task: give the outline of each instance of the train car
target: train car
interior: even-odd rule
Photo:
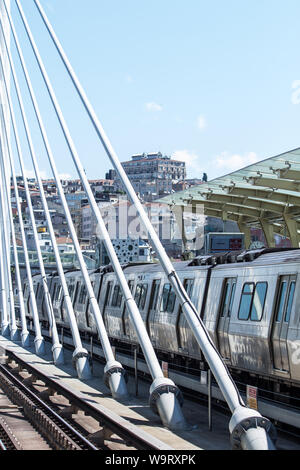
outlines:
[[[272,390],[274,384],[283,384],[298,395],[300,383],[300,334],[299,289],[300,249],[268,250],[264,249],[251,252],[231,253],[216,256],[198,257],[194,261],[176,262],[176,271],[205,325],[212,339],[234,377],[256,377],[260,384]],[[153,345],[159,357],[165,360],[171,359],[172,364],[185,367],[186,371],[203,369],[207,367],[199,346],[184,316],[176,296],[160,264],[140,264],[123,266],[124,273]],[[109,337],[114,345],[125,348],[130,348],[139,342],[129,316],[117,278],[110,268],[90,272],[90,276]],[[66,278],[78,325],[81,332],[95,335],[97,331],[84,282],[79,270],[66,273]],[[48,280],[56,320],[58,325],[68,328],[68,320],[59,278],[55,272]],[[34,285],[41,320],[47,324],[47,315],[41,277],[34,276]],[[30,303],[27,284],[24,293],[28,317],[31,318]]]

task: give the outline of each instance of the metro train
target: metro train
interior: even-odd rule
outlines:
[[[292,397],[300,397],[300,249],[263,249],[239,253],[226,253],[218,255],[200,256],[191,261],[179,261],[174,264],[177,273],[203,321],[213,341],[234,378],[247,383],[251,381],[273,392],[283,391]],[[179,302],[166,275],[158,263],[123,266],[123,270],[152,342],[159,358],[185,368],[186,372],[194,370],[207,370],[207,364],[181,309]],[[108,266],[89,273],[109,337],[115,346],[128,350],[138,343],[137,337],[126,308],[121,290],[112,268]],[[70,271],[65,274],[79,328],[82,333],[95,336],[97,332],[85,285],[80,271]],[[68,317],[63,298],[61,285],[57,273],[53,273],[48,280],[57,325],[68,329]],[[35,275],[33,280],[41,322],[46,326],[48,322],[41,276]],[[31,319],[28,285],[24,282],[24,294],[28,318]]]

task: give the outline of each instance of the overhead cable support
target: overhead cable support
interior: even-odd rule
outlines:
[[[1,227],[2,233],[2,254],[4,261],[5,278],[7,282],[7,299],[9,308],[8,312],[10,336],[13,339],[17,340],[18,332],[16,323],[14,298],[12,278],[12,274],[10,264],[10,232],[6,224],[4,222]],[[9,208],[5,196],[8,189],[8,181],[5,168],[4,157],[6,154],[6,148],[3,134],[0,138],[0,145],[3,158],[1,160],[0,170],[1,174],[0,179],[2,183],[2,189],[0,193],[0,197],[1,213],[9,212]],[[6,129],[4,119],[2,122],[2,129]],[[3,109],[3,105],[1,105],[1,110]]]
[[[79,378],[83,379],[87,379],[91,377],[88,352],[83,348],[76,319],[65,276],[60,256],[58,249],[54,231],[50,214],[46,199],[34,148],[30,130],[24,107],[19,85],[11,55],[7,45],[7,41],[4,34],[5,44],[14,83],[21,112],[24,127],[32,161],[34,166],[35,173],[38,184],[43,207],[45,214],[56,262],[59,275],[64,295],[64,299],[69,319],[75,350],[73,354],[73,358]],[[56,343],[53,347],[53,355],[57,354],[62,355],[62,348],[59,342],[56,330]],[[5,78],[5,85],[9,103],[10,101],[7,84],[7,80]],[[45,283],[47,282],[45,269],[41,277]],[[41,250],[37,241],[37,250],[42,260]],[[24,163],[22,158],[20,164],[24,174]],[[35,223],[33,222],[33,231],[37,234]],[[32,211],[31,200],[29,203]],[[26,179],[25,175],[23,174],[23,178]],[[3,32],[3,25],[1,22],[2,28]],[[45,266],[41,263],[43,267]]]
[[[35,341],[34,339],[36,354],[43,355],[45,351],[44,346],[44,340],[41,334],[41,330],[37,311],[37,307],[36,300],[32,278],[30,263],[25,232],[19,196],[18,188],[15,171],[13,159],[11,151],[10,142],[8,148],[9,149],[8,153],[9,161],[13,182],[15,196],[20,228],[23,247],[27,278],[28,280],[28,294],[31,308],[31,312],[33,320],[35,332]],[[17,143],[18,137],[16,133],[15,123],[13,119],[13,128],[15,137]],[[1,58],[1,67],[3,72],[2,56]],[[2,264],[2,255],[0,258],[0,267]],[[18,142],[17,147],[20,152],[19,142]],[[28,338],[27,340],[27,346],[28,344]],[[11,108],[10,111],[11,114]]]
[[[36,98],[28,71],[16,32],[13,26],[13,34],[22,67],[40,130],[52,171],[63,207],[63,208],[79,262],[83,278],[86,286],[89,302],[90,303],[97,328],[99,337],[107,363],[105,367],[105,377],[104,381],[108,384],[114,398],[122,398],[128,395],[125,377],[125,371],[120,363],[116,361],[113,352],[105,327],[102,316],[82,253],[70,211],[66,199],[49,141]],[[44,201],[43,207],[46,208],[46,215],[49,213],[46,200],[43,197]],[[42,182],[38,180],[40,192],[41,190]],[[34,165],[38,172],[36,160]],[[50,223],[48,215],[47,221]]]
[[[21,334],[22,346],[29,346],[29,332],[27,326],[23,292],[22,287],[18,254],[15,231],[12,208],[11,201],[11,195],[7,184],[4,184],[4,201],[1,196],[1,203],[5,204],[8,211],[10,231],[11,235],[13,250],[15,265],[15,274],[19,304],[21,324],[22,329]],[[19,331],[16,324],[15,307],[14,301],[12,305],[13,308],[11,320],[11,338],[14,342],[19,340]],[[3,106],[1,104],[1,119],[5,129],[5,133],[6,143],[8,147],[8,152],[10,152],[9,143],[7,139],[7,124],[4,114]],[[6,168],[3,159],[1,159],[1,166],[2,180],[9,181]],[[1,142],[2,154],[4,154],[4,142],[2,137]],[[13,292],[11,294],[13,297]],[[10,256],[10,249],[9,254]]]
[[[34,40],[22,9],[19,3],[17,3],[18,8],[29,40],[37,61],[58,119],[70,151],[73,160],[87,195],[94,214],[98,223],[99,230],[116,275],[122,290],[128,312],[135,329],[149,369],[153,379],[152,385],[150,389],[150,402],[153,407],[159,414],[164,424],[170,428],[177,429],[186,428],[186,423],[182,413],[180,399],[180,392],[173,381],[164,377],[163,373],[155,353],[142,318],[128,285],[123,271],[118,258],[116,254],[102,217],[100,210],[96,202],[73,141],[47,73]],[[10,23],[12,25],[10,14],[6,8]]]
[[[160,241],[158,236],[134,190],[107,136],[72,67],[39,1],[34,0],[38,10],[54,44],[89,116],[97,134],[109,158],[120,178],[132,203],[136,208],[164,270],[179,300],[188,323],[197,341],[233,415],[229,426],[232,436],[239,427],[248,420],[251,424],[251,429],[244,431],[245,438],[240,440],[241,446],[255,448],[273,449],[274,445],[268,434],[270,423],[257,412],[246,407],[232,378],[218,351],[214,345],[204,324],[198,314],[197,310],[191,301],[178,276]],[[28,35],[30,34],[19,0],[15,0]],[[257,440],[251,440],[253,428],[257,422]]]
[[[1,292],[1,335],[8,338],[10,334],[9,323],[8,305],[7,300],[8,297],[7,292],[7,285],[5,281],[7,274],[5,270],[4,256],[0,256],[0,270]],[[7,246],[4,245],[3,232],[0,228],[0,243],[1,251],[7,250]],[[4,182],[0,180],[1,184],[0,190],[2,191],[2,187],[4,184]]]
[[[16,179],[11,145],[7,135],[6,134],[9,152],[8,152],[14,184],[17,205],[22,239],[28,283],[31,312],[33,318],[35,333],[35,338],[34,342],[37,355],[45,355],[45,349],[44,338],[42,337],[35,292],[33,283],[27,244],[21,209],[19,202],[18,188]],[[15,116],[8,87],[7,80],[3,64],[3,57],[1,53],[1,66],[10,115],[13,127],[17,150],[17,152],[23,178],[26,197],[32,228],[34,235],[34,239],[39,261],[45,293],[46,305],[49,305],[46,299],[50,299],[50,294],[47,295],[48,290],[43,260],[39,244],[35,221],[26,174],[24,166],[22,151],[17,129]],[[9,53],[3,27],[2,19],[0,17],[0,22],[6,48]],[[53,327],[53,319],[49,314],[49,322]],[[55,340],[55,330],[52,328],[54,335],[53,340]],[[56,350],[55,356],[59,356]]]

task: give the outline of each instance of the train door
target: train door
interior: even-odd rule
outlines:
[[[296,276],[290,275],[292,276],[281,276],[279,282],[278,295],[276,303],[271,337],[273,358],[273,365],[275,369],[289,372],[289,365],[287,343],[287,337],[291,312],[294,296],[296,281]]]
[[[232,307],[235,293],[236,285],[236,278],[229,278],[224,281],[222,297],[217,327],[217,335],[219,350],[223,358],[230,359],[230,353],[229,334],[228,336]]]

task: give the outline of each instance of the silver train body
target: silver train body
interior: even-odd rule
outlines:
[[[204,258],[198,258],[192,262],[177,262],[175,268],[180,278],[204,322],[211,337],[231,371],[244,372],[267,380],[299,387],[300,379],[300,250],[261,250],[238,257],[234,260],[229,256],[224,264],[212,264]],[[201,368],[205,361],[183,314],[178,301],[160,265],[156,264],[124,266],[124,273],[139,308],[154,347],[163,357],[180,358],[181,363],[199,362]],[[94,287],[109,337],[117,344],[131,345],[137,343],[137,338],[126,308],[115,274],[107,269],[101,272],[90,272],[90,278]],[[82,276],[79,271],[65,273],[80,331],[95,334],[97,333]],[[59,277],[55,274],[48,278],[57,326],[69,327]],[[40,276],[34,276],[35,289],[41,321],[47,325],[46,310]],[[27,284],[24,289],[28,317],[31,318]]]

